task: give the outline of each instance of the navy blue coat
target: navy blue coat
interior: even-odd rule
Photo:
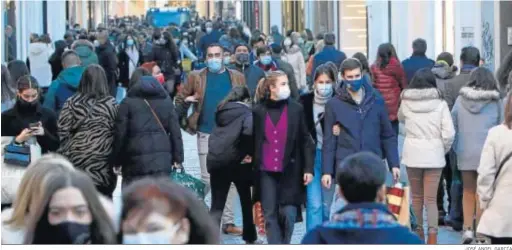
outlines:
[[[425,56],[415,55],[413,55],[409,58],[408,58],[402,62],[402,65],[406,74],[407,83],[409,84],[412,79],[414,75],[419,69],[426,68],[432,69],[432,68],[435,64],[435,62]]]
[[[363,151],[368,151],[374,153],[382,158],[386,158],[390,168],[399,166],[397,136],[392,128],[388,115],[384,100],[378,92],[366,82],[363,86],[364,90],[364,100],[362,100],[361,105],[356,104],[350,95],[345,85],[340,87],[336,96],[327,103],[325,109],[323,146],[322,150],[323,168],[323,174],[328,174],[335,175],[336,166],[346,157],[352,154]],[[336,124],[341,125],[341,132],[339,136],[334,136],[332,132],[332,127]]]
[[[391,213],[390,213],[385,205],[376,203],[361,203],[357,204],[349,204],[336,214],[335,216],[339,215],[342,219],[333,221],[317,227],[306,234],[301,244],[424,244],[417,235],[413,234],[409,229],[399,224]],[[363,214],[362,218],[352,217],[358,214]]]
[[[345,53],[336,49],[334,46],[330,45],[326,45],[323,50],[313,57],[313,71],[311,75],[314,76],[315,74],[316,68],[322,64],[329,62],[332,62],[339,68],[342,62],[347,58]]]

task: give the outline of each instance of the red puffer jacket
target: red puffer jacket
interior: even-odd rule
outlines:
[[[381,69],[379,65],[380,65],[380,61],[378,61],[371,66],[371,70],[374,82],[374,86],[382,95],[385,101],[387,108],[390,121],[397,121],[397,113],[399,108],[401,91],[406,87],[406,79],[404,70],[402,66],[399,61],[395,58],[391,58],[390,62],[385,68]]]

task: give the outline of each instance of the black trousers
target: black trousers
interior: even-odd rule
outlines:
[[[297,215],[298,211],[297,206],[291,205],[279,205],[279,193],[281,173],[273,173],[262,171],[260,179],[261,185],[261,202],[265,220],[265,225],[268,244],[290,244],[292,235],[294,230],[294,225],[297,219]]]
[[[511,245],[512,243],[512,238],[500,238],[490,237],[491,241],[491,244],[504,245]]]
[[[243,240],[250,243],[256,241],[257,237],[252,211],[251,189],[251,165],[238,164],[238,165],[221,169],[210,171],[210,180],[212,199],[210,213],[220,228],[221,220],[231,184],[232,182],[234,184],[238,192],[242,208],[243,226]]]
[[[450,188],[452,184],[452,174],[451,165],[449,154],[445,155],[446,164],[443,170],[439,184],[437,198],[437,203],[439,214],[444,216],[448,212],[450,211],[451,207],[451,195]],[[447,212],[444,208],[444,198],[446,193],[448,195],[447,199],[449,203],[449,206]],[[444,179],[446,182],[446,186],[443,181]],[[447,191],[445,194],[445,186]]]

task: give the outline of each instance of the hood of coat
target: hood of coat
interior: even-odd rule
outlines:
[[[29,51],[30,55],[35,56],[37,56],[43,53],[44,52],[49,51],[49,49],[48,45],[44,43],[39,43],[40,42],[36,43],[31,43],[29,46]]]
[[[154,77],[150,76],[142,76],[140,82],[129,89],[127,96],[130,97],[148,98],[159,99],[164,99],[168,97],[168,95],[166,91],[160,83]]]
[[[95,49],[95,48],[94,44],[89,41],[84,39],[81,39],[74,42],[71,47],[74,51],[75,50],[80,47],[87,47],[89,50],[94,51]]]
[[[237,119],[244,116],[251,111],[250,107],[246,104],[241,102],[229,102],[225,104],[217,111],[216,116],[216,124],[222,127],[224,127],[228,125]]]
[[[442,64],[436,64],[432,69],[432,73],[437,77],[435,78],[444,79],[450,79],[456,76],[456,68],[452,66],[448,66],[447,64],[440,63]]]
[[[430,88],[426,89],[408,89],[404,90],[401,96],[402,100],[402,105],[411,111],[415,113],[428,113],[434,111],[439,105],[442,101],[441,95],[437,88]]]
[[[495,90],[485,90],[477,89],[469,87],[462,87],[459,93],[461,98],[461,103],[463,107],[472,113],[480,113],[483,108],[491,102],[496,101],[500,99],[500,93]]]

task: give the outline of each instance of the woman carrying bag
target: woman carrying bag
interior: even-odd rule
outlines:
[[[14,107],[2,113],[1,120],[2,150],[2,205],[12,203],[15,193],[25,169],[31,162],[39,158],[42,153],[44,153],[57,150],[59,144],[57,134],[57,116],[53,111],[43,107],[40,103],[40,89],[37,80],[29,75],[20,77],[18,81],[17,95],[17,99]]]

